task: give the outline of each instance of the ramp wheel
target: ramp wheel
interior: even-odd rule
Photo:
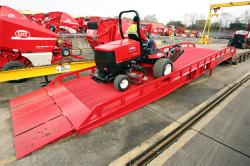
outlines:
[[[27,67],[26,66],[25,64],[19,61],[11,61],[7,63],[3,66],[3,70],[5,71],[18,69],[23,68]],[[17,80],[13,80],[7,82],[14,83],[20,83],[25,81],[28,79],[21,79]]]
[[[119,75],[115,78],[114,83],[115,90],[116,89],[120,91],[124,91],[129,88],[130,82],[129,77],[126,75]]]
[[[232,63],[233,65],[237,65],[238,63],[238,59],[234,60]]]
[[[154,65],[153,70],[153,75],[157,78],[170,74],[173,70],[173,65],[171,60],[170,59],[162,58],[160,59],[158,59]]]
[[[64,47],[64,49],[63,47],[61,52],[62,56],[66,57],[70,55],[70,50],[69,49]]]

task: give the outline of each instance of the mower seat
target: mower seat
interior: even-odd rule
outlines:
[[[129,33],[128,36],[129,39],[135,40],[139,42],[141,42],[141,41],[138,36],[137,34],[133,33]],[[149,43],[143,43],[143,47],[146,47],[148,44]]]
[[[129,33],[128,36],[129,39],[135,40],[139,42],[141,41],[138,36],[138,35],[133,33]]]
[[[154,49],[153,51],[152,48],[149,48],[149,42],[145,43],[146,42],[142,42],[143,47],[143,51],[142,49],[144,55],[150,55],[155,53]],[[135,40],[139,42],[141,42],[141,41],[138,36],[137,34],[133,33],[129,33],[128,36],[129,39]]]

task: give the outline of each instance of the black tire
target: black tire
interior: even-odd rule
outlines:
[[[62,56],[66,57],[70,55],[70,50],[68,48],[64,47],[63,47],[61,52]]]
[[[244,49],[248,48],[247,47],[245,43],[242,43],[242,44],[241,48]]]
[[[3,71],[5,71],[24,68],[26,67],[26,65],[19,61],[11,61],[7,63],[3,66],[2,70],[3,68]],[[7,82],[14,83],[20,83],[25,81],[28,79],[21,79],[17,80],[13,80]]]
[[[56,32],[56,27],[54,25],[50,25],[49,29],[54,32]]]
[[[237,65],[239,60],[237,59],[232,62],[233,65]]]
[[[97,68],[94,72],[94,76],[97,76],[98,78],[99,74],[99,70]]]
[[[153,69],[153,73],[154,77],[158,78],[168,74],[172,72],[173,70],[173,65],[171,60],[170,59],[162,58],[160,59],[158,59],[155,63]],[[171,65],[169,66],[168,67],[172,66],[171,67],[171,71],[169,71],[169,68],[168,69],[168,71],[166,71],[166,67],[167,65]]]
[[[246,55],[242,55],[242,60],[244,63],[246,59]]]
[[[242,61],[242,56],[239,56],[239,63],[243,62]]]
[[[232,40],[229,40],[227,47],[228,46],[232,46]]]
[[[127,90],[130,84],[130,81],[128,76],[126,75],[119,75],[115,78],[114,83],[115,90],[116,89],[120,91],[123,91]]]

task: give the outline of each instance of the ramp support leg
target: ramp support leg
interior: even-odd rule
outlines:
[[[213,72],[213,68],[211,68],[209,74],[209,76],[212,76]]]
[[[44,77],[44,82],[41,82],[42,86],[43,87],[47,86],[50,82],[47,75],[45,76]]]

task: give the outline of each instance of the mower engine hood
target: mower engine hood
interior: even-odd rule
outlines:
[[[116,62],[117,63],[122,62],[133,59],[140,56],[141,55],[140,44],[140,43],[134,40],[128,39],[121,39],[123,40],[119,40],[111,42],[95,47],[94,51],[109,52],[114,52],[116,57],[115,56]]]

